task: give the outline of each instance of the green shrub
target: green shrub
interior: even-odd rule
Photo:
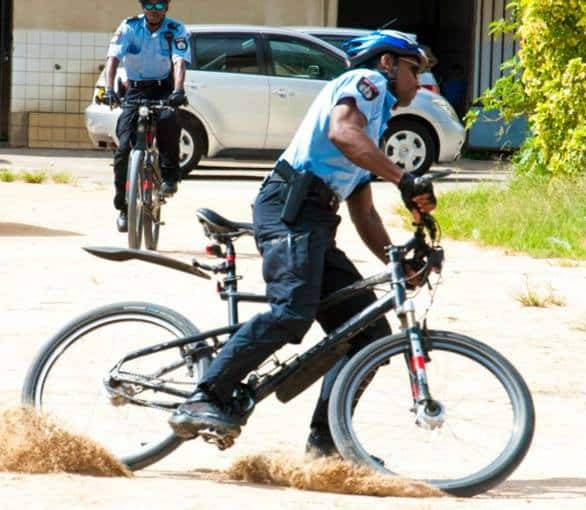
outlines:
[[[59,184],[69,184],[73,182],[73,180],[72,175],[68,172],[63,171],[65,172],[58,172],[51,175],[51,179],[54,183]]]
[[[38,184],[43,183],[47,178],[47,173],[40,171],[21,171],[20,177],[23,181],[27,183]]]
[[[486,91],[479,99],[486,109],[499,109],[506,121],[521,116],[527,116],[532,134],[525,142],[514,159],[515,168],[522,173],[555,176],[586,174],[586,0],[514,0],[507,4],[512,13],[512,22],[501,20],[492,25],[492,33],[511,32],[520,40],[520,49],[517,56],[502,65],[508,74],[497,81],[492,89]],[[474,121],[475,115],[468,114],[468,124]]]
[[[16,180],[16,176],[11,170],[7,169],[0,169],[0,182],[12,182]]]

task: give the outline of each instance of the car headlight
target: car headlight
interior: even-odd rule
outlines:
[[[436,106],[443,110],[451,119],[455,121],[460,122],[460,120],[457,114],[451,105],[448,101],[441,97],[436,98],[432,99],[432,103]]]

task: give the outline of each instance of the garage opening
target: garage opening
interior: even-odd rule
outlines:
[[[8,140],[10,107],[11,67],[12,45],[12,0],[0,0],[0,143]]]
[[[443,95],[452,103],[459,115],[463,115],[466,111],[472,95],[471,79],[472,75],[472,47],[474,28],[474,3],[467,0],[397,0],[381,3],[370,2],[366,4],[352,0],[339,0],[338,15],[338,27],[347,27],[376,29],[388,24],[388,28],[416,34],[419,42],[430,47],[439,62],[431,69],[439,84]]]

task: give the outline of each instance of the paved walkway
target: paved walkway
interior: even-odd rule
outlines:
[[[111,178],[112,152],[104,150],[73,150],[0,148],[0,169],[7,168],[16,172],[24,170],[32,171],[59,172],[65,171],[70,173],[77,179],[87,179],[109,185]],[[261,178],[272,165],[272,161],[252,160],[216,159],[212,160],[203,160],[199,168],[190,175],[195,179],[199,176],[212,177],[231,177],[238,175],[242,177]],[[449,168],[454,170],[454,174],[449,180],[461,182],[484,180],[499,180],[505,177],[510,170],[510,166],[507,162],[493,161],[482,161],[463,159],[446,165],[437,165],[432,168],[438,170]]]

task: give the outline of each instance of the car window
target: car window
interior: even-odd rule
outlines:
[[[331,80],[344,72],[346,64],[342,59],[326,51],[301,41],[293,40],[270,39],[268,43],[272,59],[273,74],[277,76],[298,78],[305,79],[312,79]]]
[[[311,34],[322,40],[338,48],[343,50],[342,45],[348,40],[352,38],[352,36],[337,36],[317,34]]]
[[[193,69],[205,71],[251,74],[260,74],[260,69],[257,51],[257,43],[255,38],[249,34],[236,35],[200,34],[196,34],[194,43],[195,51],[194,65]]]

